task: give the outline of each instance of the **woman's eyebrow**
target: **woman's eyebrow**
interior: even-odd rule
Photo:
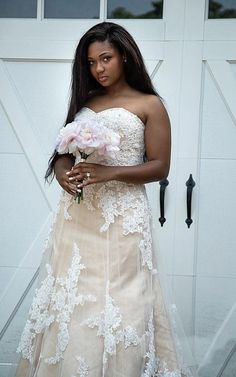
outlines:
[[[109,51],[105,51],[103,52],[98,55],[99,57],[105,54],[110,53],[112,52]],[[88,56],[88,59],[94,59],[92,57]]]

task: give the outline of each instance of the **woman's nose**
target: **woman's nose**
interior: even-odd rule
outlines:
[[[103,67],[102,63],[98,62],[96,68],[97,73],[103,72],[104,71],[104,67]]]

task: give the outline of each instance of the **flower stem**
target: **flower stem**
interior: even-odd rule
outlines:
[[[83,188],[81,188],[79,192],[76,194],[75,199],[75,201],[76,199],[79,205],[80,203],[80,201],[83,200],[84,197],[83,192]],[[81,160],[81,162],[87,161],[85,160],[88,158],[89,154],[84,153],[86,152],[81,152],[80,150]]]

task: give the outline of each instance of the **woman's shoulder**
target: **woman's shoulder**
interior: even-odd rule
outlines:
[[[142,111],[143,115],[146,120],[151,117],[155,117],[161,114],[166,113],[166,109],[164,104],[162,98],[157,95],[153,94],[141,94],[137,99],[137,103],[138,107],[143,110]]]
[[[146,105],[148,109],[151,106],[163,106],[162,100],[161,97],[155,94],[151,94],[139,92],[136,92],[134,96],[134,101],[135,99],[138,103]]]
[[[161,97],[155,94],[149,94],[143,93],[142,96],[142,100],[146,103],[148,107],[151,106],[161,106],[159,107],[163,106],[163,103]]]

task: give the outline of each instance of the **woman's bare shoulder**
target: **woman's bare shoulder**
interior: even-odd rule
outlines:
[[[157,127],[161,127],[161,125],[165,124],[170,124],[170,121],[168,113],[164,103],[163,102],[162,98],[157,95],[153,94],[144,94],[139,99],[137,105],[139,104],[139,111],[141,116],[145,121],[145,123],[148,128],[152,127],[156,128]]]
[[[154,117],[167,115],[167,112],[166,107],[163,101],[160,96],[150,94],[145,96],[145,100],[144,103],[146,116],[147,118],[151,117],[155,116]]]
[[[147,107],[150,108],[162,108],[164,106],[163,103],[162,99],[158,95],[152,94],[143,94],[143,100]]]
[[[152,119],[156,119],[163,115],[168,113],[167,112],[165,106],[162,101],[162,100],[158,95],[152,94],[144,94],[142,93],[136,97],[136,106],[142,118],[145,119],[145,124],[148,120]]]

